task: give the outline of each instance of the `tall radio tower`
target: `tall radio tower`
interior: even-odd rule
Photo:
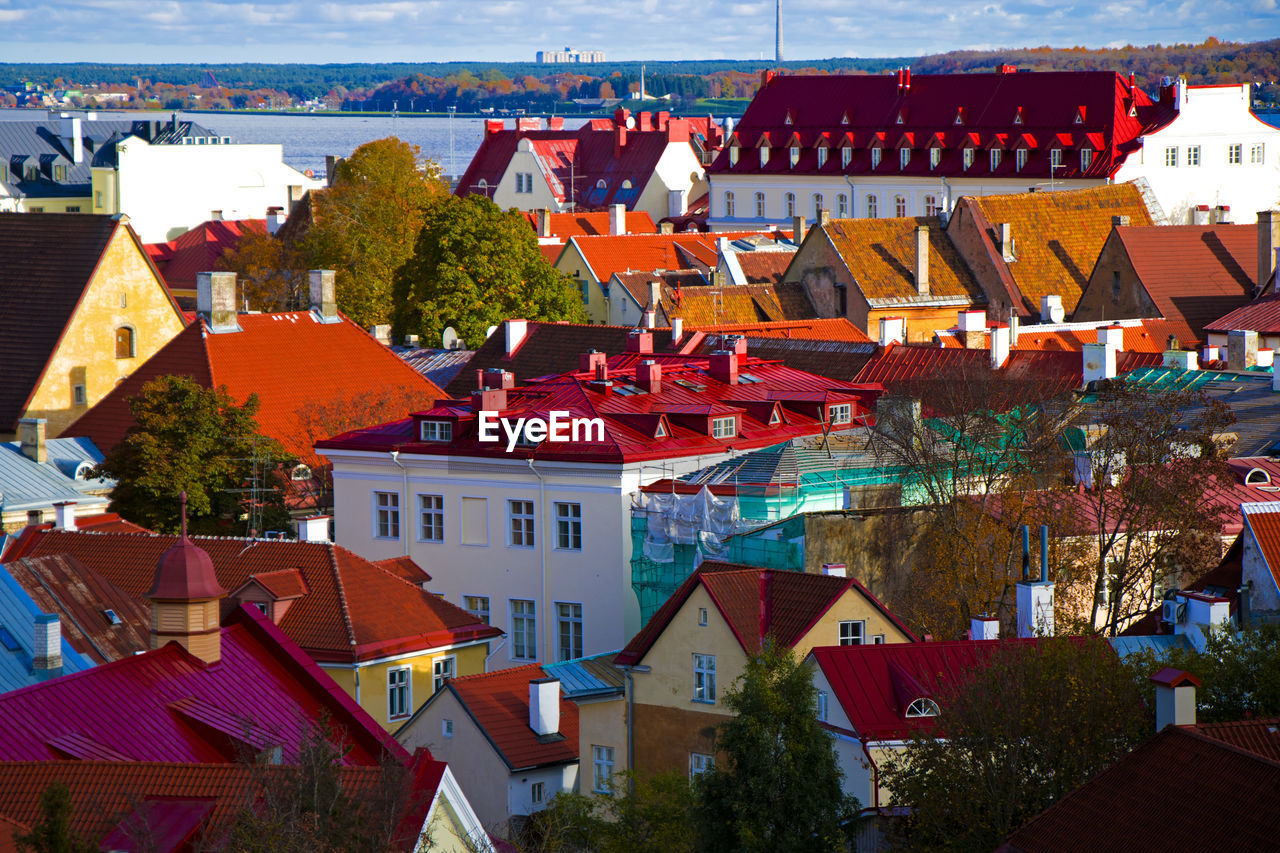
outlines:
[[[776,0],[776,62],[781,63],[783,60],[783,32],[781,16],[781,0]]]

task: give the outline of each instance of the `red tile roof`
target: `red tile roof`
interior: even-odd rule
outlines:
[[[122,518],[117,513],[103,513],[98,515],[88,516],[76,516],[76,523],[77,529],[84,530],[92,530],[98,532],[118,532],[149,533],[149,530]]]
[[[689,269],[697,266],[709,270],[715,267],[718,261],[717,242],[721,239],[735,239],[748,236],[766,236],[776,240],[789,239],[791,232],[775,231],[746,231],[725,233],[694,233],[572,237],[568,245],[576,247],[597,281],[607,282],[612,275],[622,272]]]
[[[236,248],[243,237],[251,233],[262,234],[266,232],[266,221],[262,219],[216,220],[203,222],[168,243],[148,244],[145,248],[171,290],[195,291],[197,273],[219,269],[218,262],[227,251]]]
[[[0,695],[0,760],[41,761],[86,756],[60,741],[57,749],[49,741],[76,734],[84,746],[112,751],[135,761],[174,761],[198,763],[232,763],[240,759],[238,743],[260,749],[272,744],[281,746],[285,763],[293,763],[308,729],[325,715],[350,744],[341,761],[346,765],[376,765],[384,754],[405,761],[405,751],[329,677],[266,618],[242,607],[231,615],[221,633],[221,661],[208,665],[175,644]]]
[[[861,595],[909,637],[915,640],[910,631],[856,579],[713,562],[708,562],[699,567],[659,609],[616,658],[616,664],[638,665],[698,585],[704,588],[733,632],[744,652],[751,654],[758,650],[763,627],[786,647],[793,647],[828,609],[851,591]],[[767,627],[762,626],[762,612],[766,604],[770,615]]]
[[[610,213],[606,210],[600,211],[583,211],[564,213],[548,213],[550,236],[565,240],[571,236],[605,235],[609,234]],[[647,211],[627,211],[625,218],[625,232],[635,234],[657,234],[658,229]],[[540,214],[536,210],[522,213],[536,231]]]
[[[1089,850],[1098,853],[1163,853],[1170,850],[1274,851],[1280,834],[1280,804],[1274,794],[1280,786],[1280,762],[1239,748],[1189,728],[1170,726],[1017,830],[999,850],[1005,853],[1054,853],[1065,850]]]
[[[1098,330],[1093,328],[1079,328],[1043,331],[1025,327],[1020,329],[1017,343],[1011,348],[1021,350],[1082,352],[1084,344],[1098,342]],[[1145,319],[1136,325],[1124,325],[1122,352],[1162,353],[1167,349],[1169,334],[1177,335],[1182,327],[1161,319]],[[958,327],[946,330],[938,330],[938,340],[943,348],[965,348]],[[980,349],[989,349],[990,333],[988,329],[981,342]],[[1180,338],[1179,344],[1191,343]]]
[[[251,540],[217,537],[193,537],[193,541],[209,554],[222,587],[235,591],[253,578],[287,592],[305,591],[282,616],[279,628],[318,661],[345,662],[374,659],[388,655],[486,639],[501,634],[499,630],[476,620],[475,616],[337,545],[280,540]],[[6,560],[64,554],[69,556],[139,601],[151,584],[160,555],[176,542],[176,536],[71,532],[28,528],[6,554]],[[299,573],[301,578],[291,581],[280,572]]]
[[[794,252],[785,251],[752,251],[748,252],[737,252],[734,256],[748,284],[780,284],[785,272],[794,256]]]
[[[127,401],[147,382],[161,375],[189,376],[205,388],[226,386],[231,396],[241,403],[257,393],[261,406],[256,417],[261,432],[280,441],[287,450],[313,466],[321,462],[314,454],[300,415],[309,404],[351,399],[381,393],[405,395],[425,402],[445,394],[391,351],[350,321],[323,324],[312,311],[269,314],[242,314],[237,318],[242,331],[213,334],[202,323],[193,323],[140,367],[62,434],[69,436],[90,436],[105,454],[115,447],[134,423]]]
[[[561,696],[559,732],[564,738],[543,743],[529,726],[529,682],[548,677],[540,665],[532,664],[483,674],[454,678],[446,681],[446,689],[453,693],[511,770],[572,762],[579,758],[579,718],[577,705]]]
[[[1265,563],[1276,585],[1280,589],[1280,504],[1267,503],[1240,507],[1247,525],[1257,543]]]
[[[1197,723],[1196,728],[1200,733],[1236,747],[1275,761],[1280,761],[1280,719],[1272,718],[1212,723]]]
[[[430,575],[409,556],[401,556],[375,561],[374,564],[396,576],[415,585],[419,585],[432,579]]]

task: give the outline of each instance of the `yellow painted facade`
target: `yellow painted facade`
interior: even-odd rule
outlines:
[[[30,213],[93,213],[90,196],[79,196],[37,197],[27,196],[22,199],[22,211]]]
[[[484,642],[465,646],[426,649],[415,655],[398,656],[393,659],[363,663],[355,667],[348,665],[321,664],[322,668],[386,730],[392,732],[401,727],[413,712],[430,698],[434,691],[434,666],[437,661],[447,657],[454,657],[454,676],[463,676],[485,673],[485,661],[489,653],[489,644]],[[410,691],[407,715],[392,718],[389,714],[388,673],[397,669],[408,669]]]
[[[22,417],[45,418],[47,435],[53,439],[182,330],[183,320],[141,247],[127,227],[118,225],[82,298],[48,364]],[[117,358],[117,332],[124,327],[132,331],[132,356]],[[83,402],[77,402],[77,386],[83,386]]]
[[[594,324],[608,323],[609,311],[608,301],[604,295],[601,283],[595,276],[575,244],[571,241],[562,252],[555,265],[556,269],[566,274],[572,279],[580,292],[585,292],[585,304],[588,322]]]

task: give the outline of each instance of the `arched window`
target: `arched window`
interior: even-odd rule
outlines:
[[[837,195],[837,218],[848,218],[849,212],[848,196],[842,193]]]
[[[116,329],[115,336],[115,350],[116,358],[133,358],[136,354],[136,342],[135,333],[133,329],[127,326],[123,326]]]
[[[600,190],[605,190],[607,187],[607,182],[603,179],[597,180],[596,188]]]
[[[764,219],[766,215],[766,208],[765,193],[761,192],[756,192],[754,196],[755,204],[755,216],[760,219]]]
[[[793,218],[796,214],[796,198],[794,193],[789,192],[785,194],[785,214],[787,218]]]
[[[868,195],[866,199],[866,218],[870,218],[873,219],[878,218],[878,197],[875,195]]]
[[[304,464],[298,464],[291,470],[290,475],[292,481],[305,481],[312,479],[312,471],[310,467]]]
[[[939,214],[940,210],[936,195],[929,194],[924,196],[924,210],[926,216],[935,216]]]
[[[907,216],[907,204],[904,196],[900,195],[895,195],[894,202],[895,217],[901,218]]]
[[[822,193],[814,193],[812,197],[814,219],[817,220],[824,205],[824,199]]]
[[[486,193],[488,185],[486,179],[480,178],[477,184],[477,188],[483,193]]]
[[[633,188],[633,184],[632,184],[631,180],[627,179],[622,182],[621,188],[624,190],[629,190]]]
[[[724,198],[725,216],[731,218],[735,216],[735,202],[734,193],[731,191],[725,191]]]
[[[937,704],[933,700],[922,697],[911,702],[905,712],[905,718],[935,717],[940,715],[940,710]]]

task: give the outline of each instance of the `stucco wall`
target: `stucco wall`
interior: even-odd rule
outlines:
[[[829,239],[822,233],[810,233],[805,239],[793,257],[784,277],[785,282],[802,284],[819,318],[832,318],[841,316],[836,285],[842,286],[852,293],[856,293],[848,270]],[[850,321],[865,331],[865,301],[861,315],[849,314]]]
[[[517,149],[500,179],[496,189],[490,188],[492,200],[503,210],[513,208],[523,211],[548,209],[554,212],[562,210],[564,206],[554,196],[533,152],[531,143],[526,138],[517,142]],[[516,174],[532,174],[532,192],[516,192],[517,182]],[[470,189],[478,192],[479,187]]]
[[[604,294],[601,282],[595,278],[576,246],[571,244],[562,252],[555,265],[556,269],[570,276],[581,289],[581,282],[585,282],[586,303],[588,322],[595,324],[603,324],[609,322],[611,307]]]
[[[455,675],[462,676],[484,673],[489,644],[482,643],[461,648],[427,650],[418,655],[364,665],[358,671],[359,689],[357,696],[355,672],[349,667],[322,666],[373,718],[389,731],[394,731],[405,723],[406,717],[390,718],[388,714],[388,670],[406,667],[410,668],[410,689],[409,708],[410,714],[432,697],[434,686],[434,663],[444,657],[454,657]]]
[[[614,753],[614,773],[627,770],[626,701],[622,695],[607,700],[585,701],[578,704],[580,743],[579,751],[581,771],[581,788],[585,794],[593,789],[593,746],[613,747]]]
[[[1121,242],[1114,228],[1104,245],[1071,320],[1109,320],[1160,316],[1161,312],[1151,300],[1132,266]],[[1116,287],[1116,274],[1119,274],[1119,287]]]

